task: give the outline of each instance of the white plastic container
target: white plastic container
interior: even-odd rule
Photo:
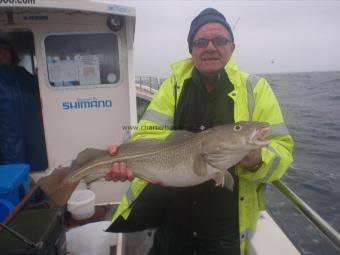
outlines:
[[[72,255],[110,255],[110,248],[117,245],[119,234],[106,232],[104,231],[111,225],[111,221],[101,221],[83,225],[76,227],[70,228],[66,233],[66,240],[67,254]]]
[[[74,191],[68,202],[67,206],[67,210],[71,213],[72,218],[76,220],[80,220],[88,218],[94,215],[95,211],[95,193],[90,190],[84,189],[86,190],[78,190]]]

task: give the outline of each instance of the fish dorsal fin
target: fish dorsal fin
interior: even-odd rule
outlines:
[[[108,152],[107,151],[93,148],[86,148],[77,155],[76,161],[75,163],[80,166],[81,166],[90,161],[103,155],[108,154]]]
[[[103,174],[102,173],[94,174],[96,173],[92,174],[91,174],[84,177],[84,181],[87,185],[91,184],[91,183],[96,181],[102,178],[103,178]]]
[[[142,140],[133,141],[128,143],[124,143],[119,146],[119,151],[117,156],[122,157],[125,155],[138,154],[148,153],[156,151],[164,146],[164,142],[163,140],[153,139],[140,139]]]
[[[173,131],[165,140],[153,139],[142,139],[123,144],[119,147],[119,151],[116,157],[121,158],[127,155],[131,155],[132,154],[141,156],[147,154],[154,153],[169,147],[169,145],[174,145],[181,144],[191,139],[196,134],[186,131],[179,130],[177,131]]]
[[[183,130],[175,130],[166,138],[165,142],[169,144],[178,144],[182,143],[191,139],[196,135],[195,133]]]

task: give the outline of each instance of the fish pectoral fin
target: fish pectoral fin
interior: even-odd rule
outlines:
[[[224,171],[226,169],[228,169],[234,165],[241,159],[242,155],[240,157],[239,153],[206,153],[205,155],[204,153],[204,158],[211,166],[215,166],[214,167]]]
[[[202,155],[200,154],[194,158],[193,166],[193,170],[196,175],[201,177],[207,175],[208,172],[207,169],[206,163]]]
[[[221,171],[217,172],[213,178],[215,180],[216,186],[223,186],[230,190],[231,191],[233,191],[234,184],[234,179],[230,172],[226,170],[227,171]]]
[[[233,188],[235,184],[234,179],[230,172],[227,169],[224,174],[224,182],[223,186],[230,190],[231,191],[233,191]]]
[[[213,180],[215,181],[215,185],[218,186],[223,186],[224,184],[224,175],[222,171],[219,171],[214,175]]]

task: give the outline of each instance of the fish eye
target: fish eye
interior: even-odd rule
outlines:
[[[235,130],[233,131],[239,131],[243,128],[242,127],[241,125],[235,125],[233,129]]]

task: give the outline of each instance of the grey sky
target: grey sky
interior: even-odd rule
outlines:
[[[136,7],[137,19],[134,49],[136,75],[166,77],[171,73],[170,64],[189,56],[186,40],[191,20],[202,10],[207,7],[214,7],[224,14],[232,27],[239,18],[234,34],[236,45],[234,56],[240,69],[246,72],[257,73],[318,71],[340,70],[340,1],[117,1],[122,5]]]

